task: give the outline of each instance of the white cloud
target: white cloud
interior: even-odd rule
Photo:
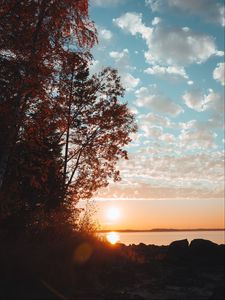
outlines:
[[[119,73],[121,76],[122,83],[124,87],[127,91],[131,91],[135,88],[137,87],[140,82],[140,79],[135,77],[129,72],[127,71],[131,71],[135,69],[136,68],[132,67],[129,61],[129,53],[128,49],[124,49],[120,52],[116,51],[111,51],[109,54],[110,57],[114,59],[116,68],[119,70]]]
[[[141,125],[141,129],[144,131],[145,135],[145,136],[153,138],[158,138],[163,134],[163,130],[162,127],[158,126],[149,126],[146,124],[142,126]]]
[[[129,59],[129,50],[127,49],[123,49],[122,52],[115,51],[111,51],[109,54],[110,57],[113,58],[117,66],[117,68],[124,72],[126,70],[134,70],[135,68],[131,66]]]
[[[164,143],[171,144],[175,142],[175,140],[176,140],[174,135],[169,133],[163,133],[163,128],[159,126],[150,126],[147,124],[143,125],[139,128],[144,132],[144,136],[148,138],[155,139],[159,141],[163,141]],[[149,143],[149,139],[147,142],[148,142],[147,144]]]
[[[149,139],[144,141],[148,143],[146,144],[150,144],[150,142],[149,138],[158,140],[168,144],[168,143],[171,144],[175,142],[175,140],[176,140],[174,135],[170,133],[164,133],[163,131],[163,127],[156,124],[153,123],[155,122],[146,122],[146,118],[144,122],[141,122],[141,126],[140,124],[139,127],[144,133],[143,136],[148,138]]]
[[[142,22],[142,15],[140,14],[128,12],[120,17],[113,20],[116,25],[122,29],[129,32],[134,36],[140,34],[145,41],[149,49],[145,53],[146,61],[151,64],[163,64],[181,66],[193,63],[203,63],[212,56],[221,56],[225,53],[218,51],[213,37],[204,34],[196,33],[185,27],[183,28],[165,28],[161,26],[149,27]]]
[[[172,122],[171,121],[168,117],[152,113],[153,112],[151,112],[147,114],[143,114],[139,115],[138,119],[140,120],[142,124],[146,124],[146,123],[153,126],[157,125],[161,127],[167,128],[171,128],[174,127],[174,123]]]
[[[225,66],[224,68],[225,64],[223,63],[218,63],[216,68],[214,69],[213,74],[213,78],[221,83],[221,85],[224,85],[225,83],[225,78],[224,80],[225,72]]]
[[[155,28],[151,36],[150,43],[148,40],[148,45],[150,45],[149,51],[145,53],[146,60],[151,64],[158,63],[165,63],[169,65],[187,65],[193,63],[203,63],[212,56],[221,56],[223,53],[217,50],[214,38],[210,36],[204,34],[196,33],[190,30],[186,30],[183,28],[164,28],[159,26]]]
[[[214,111],[217,115],[223,115],[224,113],[224,95],[213,91],[214,90],[210,89],[209,90],[208,94],[205,95],[206,107],[207,111],[208,110]]]
[[[124,73],[126,74],[121,74],[121,77],[122,83],[124,87],[127,91],[131,91],[135,88],[137,87],[140,82],[140,79],[139,78],[135,78],[134,76],[129,73]]]
[[[152,113],[147,113],[149,114],[143,114],[139,115],[137,119],[138,123],[138,127],[145,133],[142,136],[146,138],[153,138],[159,141],[161,141],[167,144],[173,144],[175,141],[175,137],[173,134],[169,133],[164,133],[164,129],[169,128],[176,128],[177,130],[178,125],[170,120],[168,117]],[[148,140],[144,139],[143,144],[147,145],[151,143],[149,139]],[[167,147],[167,151],[169,151],[168,149]]]
[[[100,41],[104,40],[105,41],[110,41],[112,39],[113,35],[111,31],[107,29],[97,26],[98,33],[98,37]]]
[[[203,17],[208,21],[220,24],[221,26],[225,26],[224,5],[218,1],[214,0],[159,0],[145,0],[146,5],[149,5],[153,11],[168,11],[168,8],[177,10],[180,14],[180,12],[192,14],[197,15]]]
[[[106,57],[105,53],[107,52],[106,50],[108,47],[113,41],[113,33],[108,29],[100,25],[96,24],[95,26],[96,26],[98,38],[98,45],[96,45],[94,52],[96,53],[94,54],[95,58],[101,60],[101,64]],[[99,58],[99,54],[100,54],[100,58]]]
[[[153,12],[155,12],[159,11],[163,8],[163,4],[162,0],[145,0],[145,4],[150,7]]]
[[[137,106],[142,107],[148,107],[156,111],[161,113],[168,114],[175,117],[176,116],[183,112],[183,109],[168,97],[159,93],[153,93],[156,92],[151,89],[152,88],[141,87],[140,89],[135,92],[137,98],[136,103]]]
[[[96,51],[97,49],[100,53],[101,51],[101,57],[103,54],[103,52],[106,52],[106,49],[109,44],[112,43],[113,37],[113,33],[111,31],[104,27],[97,24],[96,23],[96,27],[98,35],[98,47],[96,47]]]
[[[204,96],[201,92],[200,90],[196,89],[197,90],[192,90],[188,92],[187,92],[183,95],[183,99],[186,105],[190,108],[199,112],[203,111],[206,109],[206,105],[205,101],[206,101]]]
[[[222,129],[223,125],[223,117],[221,120],[220,116],[216,115],[212,115],[208,120],[196,121],[198,120],[191,120],[187,122],[179,122],[181,123],[177,124],[177,128],[179,128],[185,130],[191,130],[189,129],[196,130],[194,129],[200,130],[204,129],[207,130],[211,130],[218,129],[218,128]]]
[[[169,133],[165,133],[160,136],[160,140],[161,140],[168,143],[172,143],[176,140],[174,135]]]
[[[125,57],[128,57],[129,51],[128,49],[123,49],[123,50],[122,52],[112,51],[109,53],[110,57],[114,58],[117,62],[118,62]]]
[[[140,34],[144,40],[149,41],[150,41],[151,36],[152,32],[152,28],[145,26],[142,22],[142,14],[132,13],[129,12],[116,19],[113,19],[113,22],[120,28],[129,32],[133,35]]]
[[[186,130],[191,128],[195,128],[195,125],[197,121],[195,120],[191,120],[187,122],[179,122],[179,128],[183,130]]]
[[[147,68],[144,72],[151,75],[155,75],[160,77],[174,81],[181,80],[188,80],[189,78],[184,68],[183,67],[175,66],[171,66],[165,67],[157,65],[154,65],[154,66]]]
[[[181,147],[192,150],[197,149],[203,149],[216,148],[215,140],[216,136],[216,134],[212,132],[207,129],[201,128],[203,129],[199,129],[191,130],[193,129],[183,130],[179,137],[179,139],[181,143]]]
[[[152,20],[152,24],[153,26],[159,24],[161,22],[161,18],[157,17],[154,17],[153,22]]]
[[[194,89],[187,92],[183,95],[183,99],[186,105],[190,108],[199,112],[212,109],[211,110],[217,112],[215,113],[219,114],[223,113],[224,105],[224,98],[222,94],[217,93],[210,89],[207,94],[202,93],[199,89]]]
[[[158,149],[155,142],[149,149],[144,148],[138,153],[134,154],[130,154],[130,159],[127,161],[121,161],[120,166],[121,174],[123,180],[118,184],[111,185],[102,193],[102,197],[109,198],[115,194],[117,198],[132,199],[138,198],[146,199],[175,198],[179,199],[186,198],[193,199],[198,198],[210,198],[212,199],[219,198],[223,199],[224,169],[223,156],[222,152],[208,153],[205,151],[201,154],[189,154],[182,152],[180,155],[174,156],[174,152],[169,155],[168,152],[163,156],[161,151],[157,156],[154,150]],[[171,146],[167,144],[168,149]]]
[[[90,0],[90,4],[95,6],[106,7],[111,6],[115,6],[123,3],[127,1],[125,0]]]

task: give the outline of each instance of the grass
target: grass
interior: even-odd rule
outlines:
[[[36,234],[21,234],[13,238],[1,240],[0,255],[0,263],[1,267],[0,280],[0,292],[4,299],[21,299],[15,296],[27,299],[45,299],[48,295],[56,299],[70,299],[83,292],[91,294],[95,294],[105,290],[105,288],[109,289],[111,283],[115,283],[116,276],[116,272],[121,271],[121,266],[130,264],[131,256],[125,254],[121,245],[110,245],[108,242],[100,240],[93,234],[86,234],[72,231],[68,226],[58,232],[56,228],[50,227],[40,233]],[[129,277],[125,276],[125,281],[130,281]]]

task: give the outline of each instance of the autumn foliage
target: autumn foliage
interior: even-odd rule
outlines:
[[[122,147],[130,142],[129,133],[136,131],[133,116],[129,111],[126,104],[121,103],[121,98],[124,94],[117,71],[109,68],[104,69],[98,74],[90,75],[88,67],[92,58],[90,52],[91,47],[97,42],[97,34],[93,23],[88,16],[88,1],[84,0],[48,0],[5,1],[1,0],[0,5],[0,186],[0,219],[4,220],[16,216],[21,216],[27,220],[26,216],[37,210],[51,211],[60,207],[67,208],[81,199],[89,199],[96,190],[107,185],[109,178],[119,181],[119,173],[116,169],[116,164],[119,158],[127,158],[127,153]]]

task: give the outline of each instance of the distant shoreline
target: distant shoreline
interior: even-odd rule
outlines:
[[[128,229],[113,230],[115,229],[109,230],[99,230],[96,232],[101,233],[113,232],[112,231],[123,233],[144,232],[188,232],[205,231],[225,231],[225,228],[221,228],[211,229],[213,228],[207,229],[200,228],[198,229],[162,229],[164,228],[160,229],[161,228],[157,229],[142,230],[130,229],[132,230]]]

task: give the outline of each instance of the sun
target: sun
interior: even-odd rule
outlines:
[[[121,215],[121,212],[119,208],[115,207],[109,207],[106,212],[106,216],[109,221],[115,221],[119,219]]]
[[[119,243],[120,238],[118,233],[116,232],[111,232],[107,233],[106,237],[108,242],[109,242],[113,245],[117,243],[118,241]]]

